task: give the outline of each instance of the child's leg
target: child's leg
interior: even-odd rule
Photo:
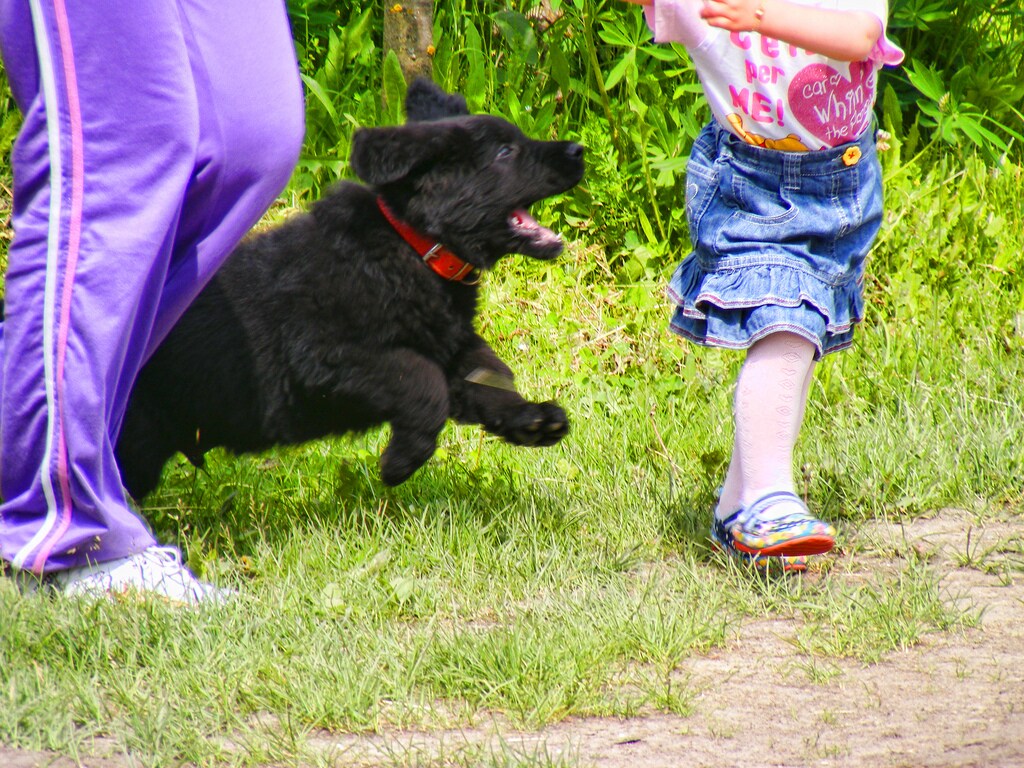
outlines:
[[[741,504],[746,507],[771,491],[795,491],[792,465],[793,453],[804,413],[807,387],[814,364],[815,345],[803,338],[791,333],[776,333],[761,340],[750,349],[737,383],[735,411],[736,446],[739,452],[741,473]],[[782,513],[787,505],[782,503],[772,508],[771,513]]]
[[[750,563],[757,568],[764,569],[771,568],[773,559],[785,572],[798,572],[807,569],[808,560],[806,556],[786,556],[774,557],[745,552],[736,548],[734,538],[728,529],[726,522],[730,524],[741,515],[742,475],[740,456],[734,445],[733,456],[715,509],[711,535],[713,546]]]
[[[734,406],[735,431],[734,450],[716,517],[726,523],[735,546],[742,551],[768,555],[803,555],[826,551],[832,547],[832,528],[811,517],[796,494],[792,466],[793,452],[802,421],[814,366],[815,345],[795,334],[780,332],[762,339],[751,348],[738,378]]]
[[[734,435],[733,449],[731,458],[721,490],[715,512],[716,517],[723,520],[741,508],[742,486],[742,471],[740,455]]]
[[[814,345],[795,334],[777,333],[764,338],[751,347],[737,380],[734,402],[735,433],[732,458],[727,472],[717,511],[718,517],[723,518],[772,491],[793,491],[792,454],[802,421],[814,366]]]

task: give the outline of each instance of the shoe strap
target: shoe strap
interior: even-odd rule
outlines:
[[[728,530],[732,525],[736,523],[745,510],[742,507],[723,519],[719,519],[717,515],[713,515],[714,525],[719,526],[724,530]]]
[[[748,506],[737,513],[740,518],[736,521],[745,526],[750,522],[758,519],[765,510],[783,503],[795,503],[804,511],[798,515],[797,513],[780,517],[779,522],[791,517],[804,519],[811,516],[801,498],[791,491],[774,491],[760,497]]]

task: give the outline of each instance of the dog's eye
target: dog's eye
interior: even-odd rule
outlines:
[[[515,152],[515,147],[511,145],[506,145],[501,147],[498,151],[496,155],[496,159],[501,160],[506,159],[512,156]]]

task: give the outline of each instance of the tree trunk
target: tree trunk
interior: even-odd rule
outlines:
[[[432,58],[434,50],[432,35],[433,21],[433,0],[403,0],[386,6],[384,20],[384,47],[385,57],[389,51],[394,49],[407,84],[418,76],[424,76],[432,79]]]

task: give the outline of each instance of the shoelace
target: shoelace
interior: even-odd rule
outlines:
[[[176,585],[187,593],[187,597],[195,601],[201,601],[205,596],[218,593],[215,588],[200,581],[184,566],[180,552],[176,547],[168,546],[153,546],[141,553],[139,559],[150,564],[161,574],[153,585],[170,583]],[[136,564],[145,572],[145,566],[141,563]]]
[[[171,563],[179,568],[184,568],[180,552],[177,548],[170,546],[152,546],[141,553],[144,558],[158,564],[161,563]]]

